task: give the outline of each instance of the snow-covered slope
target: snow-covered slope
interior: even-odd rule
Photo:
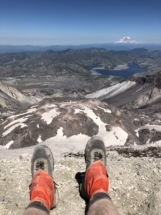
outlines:
[[[126,90],[130,88],[136,84],[136,82],[128,81],[124,81],[124,82],[116,84],[116,85],[106,88],[105,88],[101,90],[99,90],[93,93],[86,95],[86,98],[99,98],[101,99],[110,98],[124,92]]]
[[[56,144],[59,148],[60,152],[60,146],[72,149],[83,149],[83,148],[90,137],[94,135],[99,135],[105,140],[106,146],[113,145],[123,145],[127,142],[128,135],[124,126],[118,123],[119,117],[121,120],[121,114],[116,108],[98,100],[93,99],[87,100],[69,102],[60,102],[46,101],[38,106],[34,106],[22,113],[8,117],[9,118],[0,124],[0,134],[1,138],[0,142],[3,148],[19,148],[31,146],[41,142],[45,141],[52,144]]]
[[[141,43],[135,40],[130,37],[126,36],[128,37],[124,37],[119,40],[120,41],[118,41],[114,43],[121,44],[137,44]]]

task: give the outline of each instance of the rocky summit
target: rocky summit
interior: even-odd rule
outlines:
[[[107,168],[109,176],[110,184],[109,194],[114,204],[120,213],[120,215],[139,215],[148,214],[159,215],[161,206],[161,181],[160,177],[161,173],[161,158],[155,158],[151,153],[152,157],[145,157],[145,154],[141,157],[129,155],[125,157],[115,151],[111,151],[107,150]],[[13,214],[11,215],[23,214],[23,212],[29,203],[29,185],[31,181],[30,163],[31,155],[26,153],[21,155],[19,158],[10,160],[6,159],[1,160],[0,175],[0,210],[2,215]],[[86,204],[79,194],[79,186],[80,176],[85,172],[85,163],[83,157],[83,152],[76,155],[72,154],[67,154],[55,162],[54,179],[57,184],[59,192],[59,202],[56,208],[50,211],[50,215],[60,215],[64,214],[81,215],[85,214],[85,208]]]

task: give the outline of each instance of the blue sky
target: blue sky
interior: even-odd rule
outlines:
[[[161,43],[161,0],[0,0],[0,45],[57,45],[74,44],[72,45],[80,44],[103,43],[109,43],[117,41],[124,36],[128,36],[135,40],[145,43]]]

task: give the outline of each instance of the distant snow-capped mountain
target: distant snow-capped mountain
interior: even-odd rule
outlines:
[[[124,37],[122,38],[118,41],[114,42],[116,43],[120,44],[118,43],[122,44],[120,43],[124,44],[128,43],[133,44],[137,44],[141,43],[137,41],[132,39],[133,38],[128,37]]]

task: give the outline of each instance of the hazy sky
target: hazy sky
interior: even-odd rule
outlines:
[[[161,0],[0,0],[0,44],[7,45],[45,45],[78,44],[101,43],[105,43],[114,42],[125,36],[128,36],[135,40],[145,43],[161,43]]]

